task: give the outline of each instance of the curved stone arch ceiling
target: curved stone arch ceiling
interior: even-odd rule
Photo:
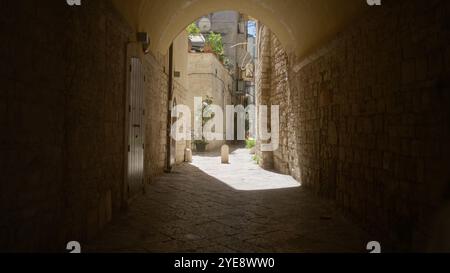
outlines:
[[[249,15],[261,21],[273,31],[288,52],[294,52],[299,57],[303,57],[331,38],[365,11],[368,7],[366,0],[228,0],[126,0],[113,0],[117,9],[136,30],[148,32],[151,39],[151,48],[153,52],[165,53],[173,40],[187,25],[201,16],[212,12],[226,10],[235,10]]]

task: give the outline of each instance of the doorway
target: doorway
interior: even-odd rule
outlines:
[[[130,60],[129,71],[128,104],[128,120],[127,124],[128,130],[127,142],[126,185],[126,195],[125,199],[127,200],[136,195],[144,189],[144,164],[145,134],[145,125],[144,120],[145,116],[144,97],[144,84],[145,80],[142,63],[140,59],[136,57],[132,57]]]

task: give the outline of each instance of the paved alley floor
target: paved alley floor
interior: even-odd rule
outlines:
[[[84,248],[89,252],[255,252],[292,252],[296,253],[315,252],[364,252],[369,238],[365,233],[346,219],[331,204],[306,191],[291,177],[263,170],[253,162],[252,157],[246,149],[235,149],[230,156],[230,164],[222,165],[218,154],[195,155],[193,164],[185,164],[178,166],[172,174],[166,174],[156,179],[147,188],[146,194],[134,201],[127,212],[120,215],[92,242]]]

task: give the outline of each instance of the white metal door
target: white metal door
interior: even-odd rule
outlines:
[[[144,102],[144,76],[142,64],[140,58],[131,58],[130,70],[129,115],[129,127],[128,150],[128,198],[134,197],[137,193],[142,192],[144,185],[144,154],[145,144],[144,140],[145,134],[145,124],[144,119],[145,115]]]

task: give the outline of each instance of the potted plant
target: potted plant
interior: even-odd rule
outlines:
[[[191,35],[193,36],[198,35],[202,32],[200,30],[195,23],[191,23],[186,29],[186,30],[191,37]]]
[[[210,44],[208,43],[207,42],[204,46],[203,51],[205,53],[214,53],[214,52]]]
[[[202,102],[202,111],[201,115],[202,119],[202,139],[200,140],[195,140],[194,142],[196,149],[197,152],[205,152],[206,150],[207,145],[209,144],[205,138],[203,134],[203,130],[208,121],[215,117],[212,113],[209,115],[204,115],[207,114],[210,110],[210,105],[212,105],[213,101],[212,97],[206,96],[206,97]]]
[[[216,55],[222,63],[224,62],[224,58],[225,58],[223,42],[222,35],[219,33],[210,32],[210,34],[208,35],[206,43],[204,48],[204,52],[208,53],[212,53],[216,54]]]
[[[205,152],[206,150],[206,148],[209,143],[204,139],[200,140],[198,140],[194,141],[194,142],[196,149],[197,152]]]

